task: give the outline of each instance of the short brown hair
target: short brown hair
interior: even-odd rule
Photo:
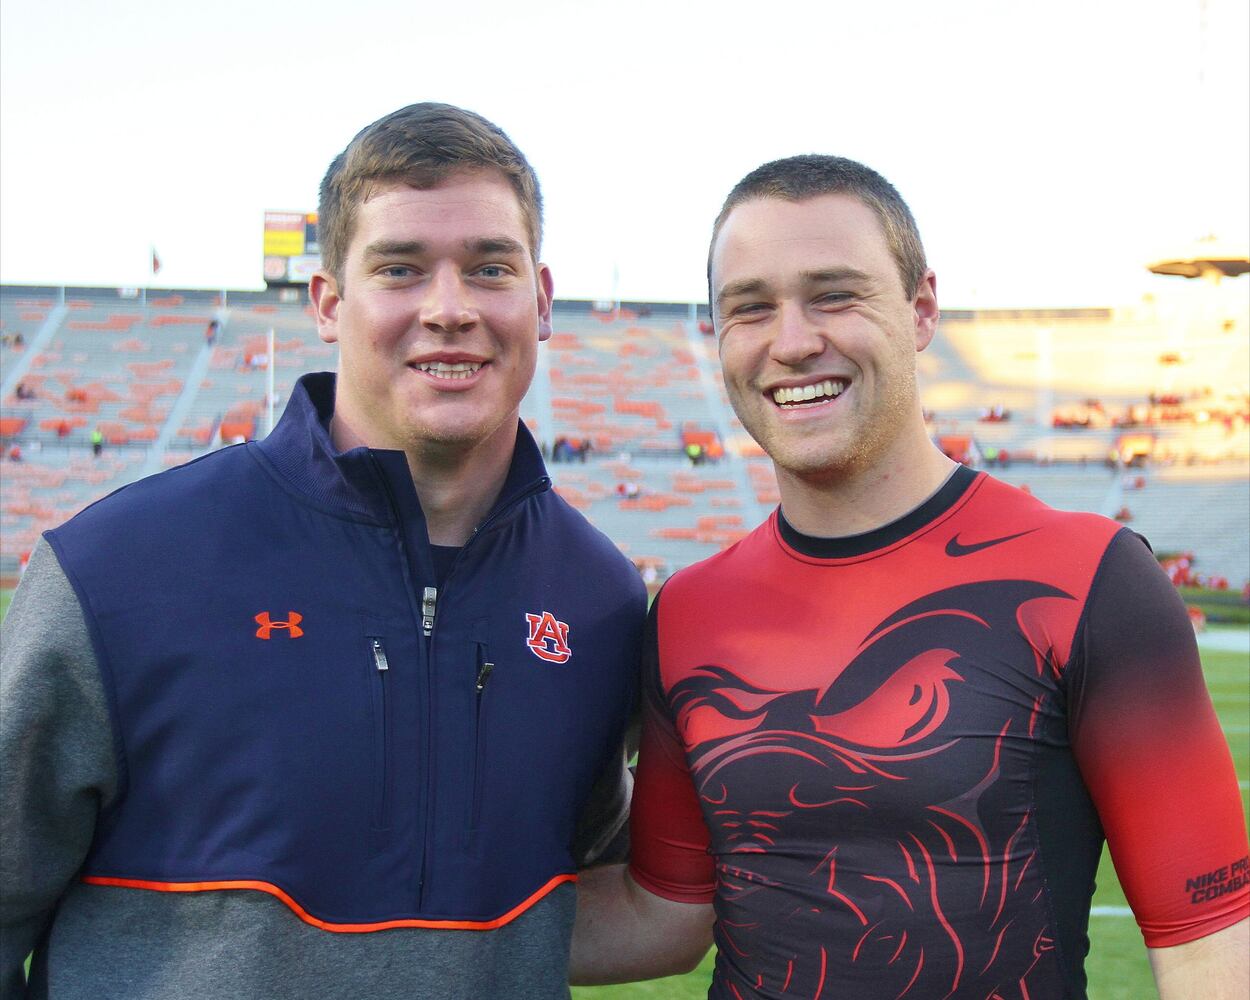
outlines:
[[[342,285],[345,260],[354,228],[356,212],[377,184],[400,182],[421,190],[434,187],[458,170],[499,170],[514,188],[528,232],[531,252],[536,260],[540,249],[542,229],[542,198],[536,174],[525,157],[500,128],[474,112],[443,103],[425,102],[407,106],[389,114],[361,130],[331,164],[320,186],[318,233],[323,267]]]
[[[713,302],[711,284],[711,257],[719,233],[730,212],[745,201],[761,198],[777,198],[792,201],[801,201],[827,194],[846,194],[856,197],[874,212],[879,221],[908,297],[913,297],[927,269],[923,245],[912,213],[897,191],[883,176],[856,161],[831,155],[805,154],[769,162],[750,172],[730,192],[715,222],[708,257],[709,302]]]

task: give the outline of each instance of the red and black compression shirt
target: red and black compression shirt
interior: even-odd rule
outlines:
[[[672,577],[652,609],[643,733],[632,819],[633,877],[652,892],[676,901],[715,902],[718,958],[710,997],[997,998],[1084,997],[1090,899],[1104,836],[1148,946],[1187,943],[1250,914],[1246,830],[1232,761],[1205,687],[1184,605],[1140,538],[1102,517],[1053,510],[1021,491],[961,468],[927,503],[892,525],[851,539],[816,539],[800,535],[776,514],[736,547]]]

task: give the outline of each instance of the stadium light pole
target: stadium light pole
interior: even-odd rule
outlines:
[[[274,387],[275,383],[274,373],[275,363],[275,335],[274,328],[270,327],[268,331],[267,391],[266,395],[267,405],[267,422],[266,437],[273,431],[275,415]]]

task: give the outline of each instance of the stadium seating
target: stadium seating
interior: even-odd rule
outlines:
[[[1211,379],[1172,408],[1146,405],[1147,393],[1174,388],[1174,369],[1161,381],[1156,341],[1163,337],[1106,310],[948,312],[937,339],[920,358],[919,378],[933,436],[964,441],[969,459],[1058,507],[1127,514],[1158,551],[1189,551],[1202,574],[1223,576],[1238,588],[1249,578],[1250,438],[1244,337],[1215,342],[1191,375]],[[183,462],[229,442],[267,433],[268,333],[273,330],[275,413],[301,373],[334,367],[335,348],[320,342],[304,298],[270,292],[156,292],[123,299],[116,289],[2,288],[0,292],[0,438],[6,455],[17,444],[22,460],[0,462],[0,577],[11,578],[40,532],[133,478]],[[780,500],[771,463],[744,431],[728,404],[712,339],[683,304],[596,310],[588,303],[561,302],[522,415],[544,448],[557,491],[607,533],[650,579],[662,577],[735,542],[765,517]],[[1129,431],[1143,434],[1152,456],[1139,471],[1107,465],[1127,431],[1111,418],[1134,407],[1152,422]],[[1056,428],[1054,414],[1088,408],[1094,398],[1106,414],[1081,427]],[[1112,372],[1095,378],[1091,342],[1124,355]],[[693,465],[682,450],[690,440],[714,445],[724,455]],[[93,456],[89,436],[97,428],[105,435],[103,452]],[[1241,371],[1230,395],[1214,376]],[[997,406],[1003,418],[984,419]]]

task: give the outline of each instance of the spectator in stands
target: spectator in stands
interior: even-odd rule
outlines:
[[[208,324],[206,328],[205,335],[206,345],[211,346],[215,343],[219,330],[220,324],[218,319],[214,318]]]
[[[856,162],[834,157],[803,156],[765,164],[732,191],[713,229],[708,278],[726,388],[742,425],[773,459],[782,503],[765,523],[731,549],[672,576],[654,602],[645,653],[643,734],[633,803],[631,865],[592,871],[580,883],[572,969],[575,982],[611,982],[678,972],[698,961],[713,929],[719,950],[711,997],[1083,997],[1090,897],[1104,833],[1147,943],[1162,999],[1245,997],[1250,861],[1235,770],[1207,692],[1184,606],[1140,538],[1106,518],[1056,510],[942,455],[925,430],[916,383],[917,356],[938,332],[936,286],[909,209],[886,179]]]
[[[96,427],[91,431],[90,440],[92,448],[93,456],[98,458],[102,453],[104,441],[104,436],[100,428]]]
[[[21,379],[15,387],[15,395],[17,400],[22,401],[32,400],[36,398],[36,392]]]
[[[555,493],[518,409],[551,326],[552,276],[540,261],[541,203],[535,172],[503,132],[476,114],[445,105],[419,103],[368,125],[332,163],[322,186],[319,216],[323,265],[309,286],[321,339],[338,345],[338,372],[304,376],[271,435],[126,487],[44,536],[4,624],[0,724],[1,994],[23,996],[23,960],[34,947],[32,994],[138,998],[564,998],[578,867],[622,856],[629,779],[623,739],[635,697],[646,588],[628,560]]]
[[[56,432],[58,439],[63,439],[69,436],[72,429],[69,421],[65,419],[60,419],[56,425]]]
[[[21,462],[23,457],[21,448],[19,444],[15,443],[8,449],[7,457],[10,462]]]

